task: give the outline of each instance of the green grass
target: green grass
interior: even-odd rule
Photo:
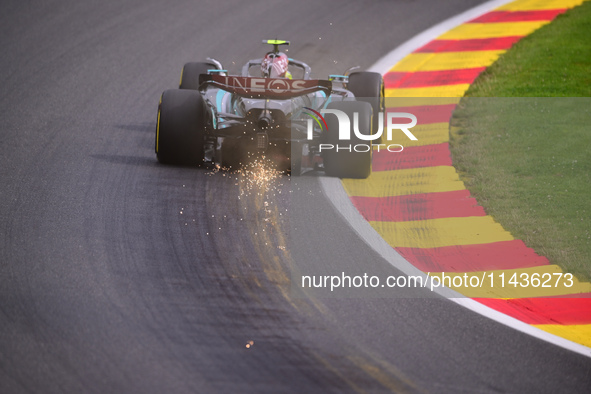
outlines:
[[[537,252],[583,280],[591,280],[591,97],[591,1],[560,16],[553,22],[520,41],[477,79],[454,113],[451,145],[453,160],[471,192],[492,216],[517,238],[522,240]]]
[[[551,23],[543,27],[529,36],[523,38],[495,63],[481,74],[468,91],[467,96],[480,97],[591,97],[591,2],[587,2],[559,16]]]

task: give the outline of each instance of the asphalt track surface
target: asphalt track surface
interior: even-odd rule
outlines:
[[[264,54],[261,38],[287,38],[293,42],[289,55],[309,62],[319,78],[354,65],[367,67],[396,46],[434,24],[480,3],[476,1],[273,1],[176,1],[3,1],[0,22],[1,115],[0,170],[0,392],[145,392],[340,392],[359,391],[496,392],[587,392],[591,386],[591,360],[507,328],[443,299],[375,297],[320,297],[292,292],[290,277],[296,254],[331,273],[339,272],[398,273],[360,241],[323,196],[316,176],[271,179],[267,185],[250,185],[245,177],[203,169],[170,167],[157,164],[153,150],[157,101],[162,90],[176,87],[182,63],[212,56],[236,73],[245,61]]]

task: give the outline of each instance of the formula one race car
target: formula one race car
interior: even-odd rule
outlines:
[[[159,103],[155,148],[158,160],[163,164],[198,165],[207,162],[224,167],[236,168],[261,155],[272,160],[280,169],[296,176],[311,168],[324,170],[327,175],[345,178],[366,178],[371,174],[372,141],[378,127],[382,127],[384,84],[380,74],[371,72],[355,72],[329,76],[328,80],[310,79],[311,68],[305,63],[289,58],[279,50],[279,45],[289,45],[288,41],[264,39],[263,43],[274,45],[272,50],[262,59],[249,60],[244,66],[240,76],[229,76],[218,61],[208,58],[206,62],[193,62],[183,65],[179,89],[164,90]],[[292,76],[290,70],[297,74],[298,78]]]

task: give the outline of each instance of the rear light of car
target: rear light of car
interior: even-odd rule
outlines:
[[[266,133],[257,133],[257,149],[264,150],[266,150],[268,143],[268,137]]]

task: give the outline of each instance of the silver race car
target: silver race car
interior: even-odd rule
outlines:
[[[256,157],[264,156],[276,164],[277,168],[293,175],[298,175],[309,169],[323,170],[327,175],[345,178],[366,178],[371,174],[372,144],[377,128],[382,126],[384,84],[380,74],[371,72],[347,72],[342,75],[330,75],[327,80],[311,79],[311,68],[305,63],[288,57],[278,49],[282,45],[290,45],[286,40],[263,40],[274,47],[263,58],[248,61],[242,69],[241,75],[229,75],[219,62],[209,57],[206,62],[193,62],[183,65],[179,89],[164,90],[159,103],[155,147],[158,160],[162,163],[181,165],[198,165],[212,163],[221,167],[237,168]]]

